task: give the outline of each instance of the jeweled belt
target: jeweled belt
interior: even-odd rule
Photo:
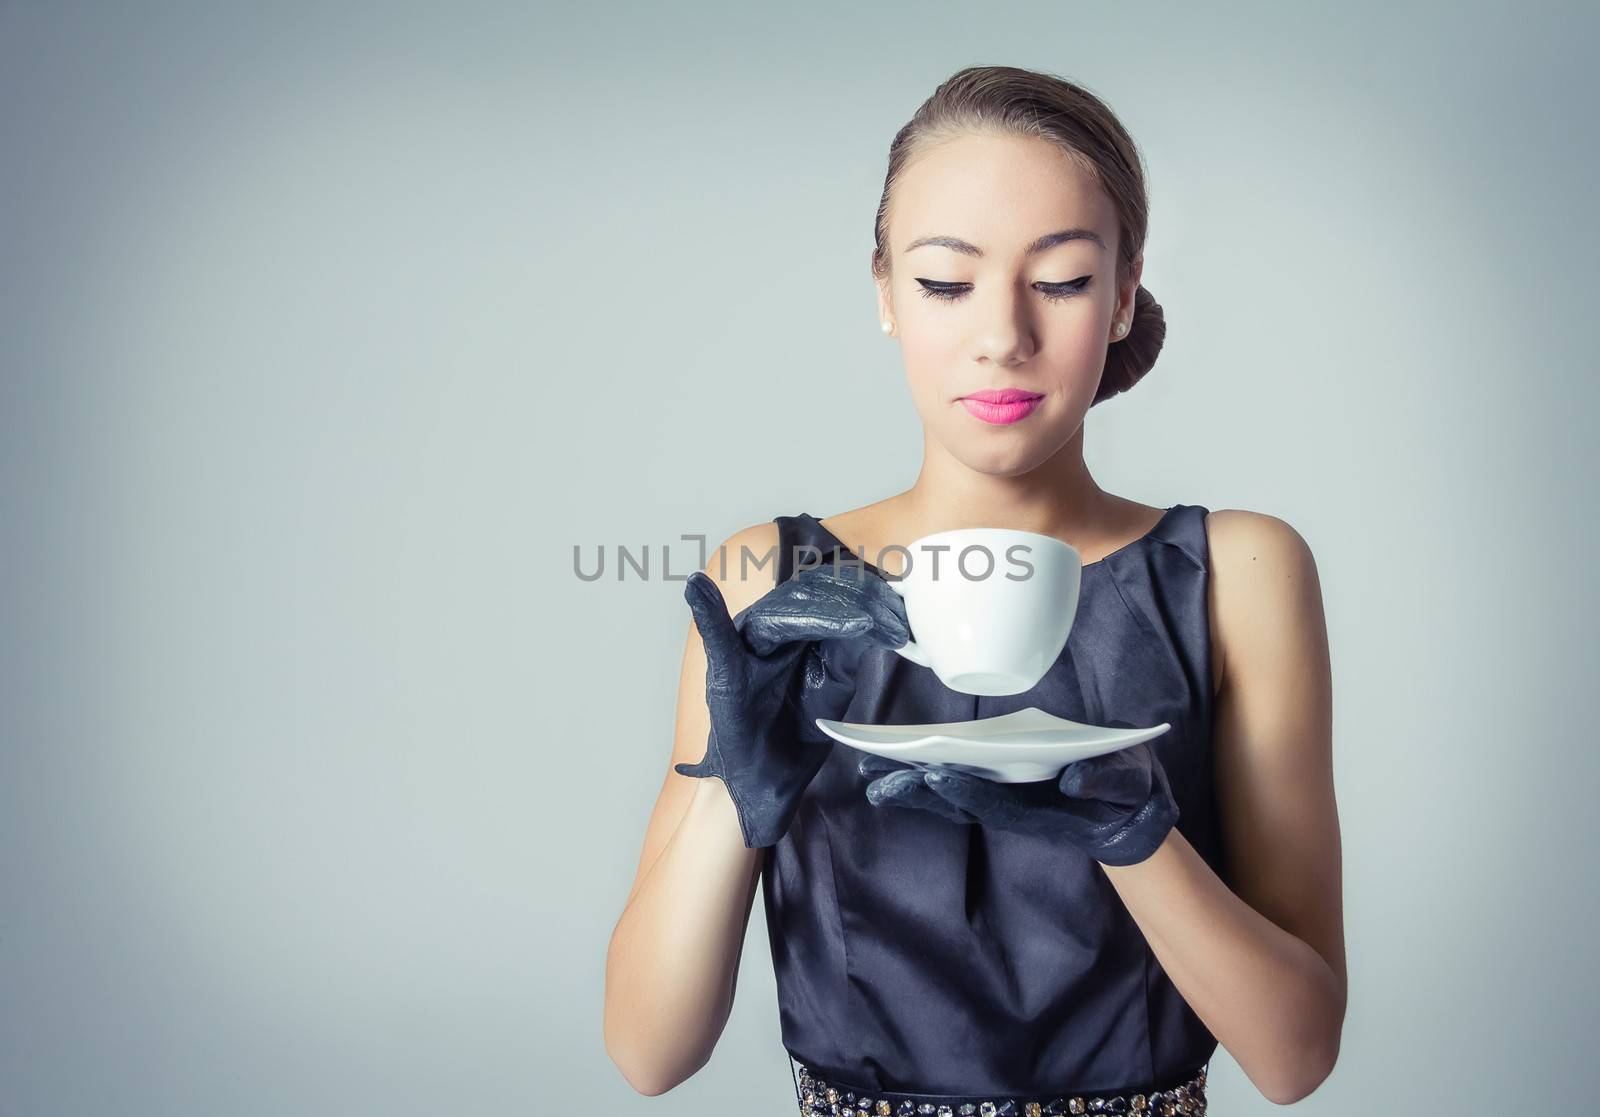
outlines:
[[[1066,1114],[1123,1114],[1163,1117],[1206,1114],[1206,1066],[1199,1069],[1191,1078],[1170,1088],[1099,1095],[1094,1094],[1024,1097],[939,1096],[863,1090],[823,1079],[790,1054],[801,1117],[1005,1117],[1053,1117]]]

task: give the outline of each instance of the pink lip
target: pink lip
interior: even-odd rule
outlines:
[[[1002,425],[1016,422],[1030,414],[1044,398],[1041,394],[1013,388],[1000,390],[982,390],[961,397],[959,401],[974,417],[991,424]]]

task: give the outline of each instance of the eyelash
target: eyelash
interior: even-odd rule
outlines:
[[[923,297],[950,302],[959,301],[971,289],[971,284],[944,284],[919,278],[915,281],[922,287],[920,293]],[[1042,283],[1034,285],[1046,289],[1043,293],[1048,301],[1058,301],[1076,296],[1087,290],[1092,277],[1085,276],[1071,282],[1058,284]]]

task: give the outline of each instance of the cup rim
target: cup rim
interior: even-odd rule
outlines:
[[[932,533],[918,538],[902,548],[908,554],[912,571],[927,563],[917,563],[915,556],[921,545],[929,541],[937,541],[946,536],[969,534],[979,532],[991,532],[1009,536],[1024,536],[1045,541],[1044,549],[1048,550],[1052,543],[1058,549],[1057,554],[1081,572],[1084,565],[1082,555],[1070,543],[1055,537],[1021,529],[1003,528],[961,528]],[[996,563],[1004,561],[1006,547],[997,548],[1001,553],[993,556]],[[892,577],[891,581],[904,581],[908,576],[903,570]],[[953,549],[953,554],[958,556],[962,551]]]
[[[955,535],[967,535],[979,533],[992,533],[1011,536],[1023,536],[1046,542],[1076,553],[1076,549],[1069,543],[1056,537],[1021,529],[998,527],[975,527],[967,528],[948,529],[924,535],[903,546],[905,550],[914,550],[924,543]]]

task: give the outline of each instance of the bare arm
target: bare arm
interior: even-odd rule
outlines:
[[[699,761],[705,754],[710,725],[705,695],[706,659],[699,632],[690,621],[680,679],[673,749],[662,788],[650,818],[635,882],[607,947],[603,1038],[609,1055],[635,1090],[648,1095],[664,1093],[696,1073],[708,1060],[731,1012],[738,967],[764,852],[746,848],[732,801],[721,779],[682,776],[671,766]],[[776,555],[777,527],[770,521],[738,532],[723,544],[727,569],[713,550],[704,572],[717,581],[732,615],[773,588],[774,565],[745,569],[739,558],[743,546],[756,556]]]
[[[1316,1090],[1336,1064],[1347,1000],[1339,829],[1333,782],[1331,669],[1320,587],[1313,556],[1302,538],[1281,519],[1237,510],[1222,510],[1208,518],[1212,558],[1212,620],[1222,637],[1224,668],[1214,727],[1217,793],[1231,882],[1223,883],[1177,829],[1148,862],[1105,870],[1175,986],[1264,1096],[1279,1104],[1291,1104]]]

